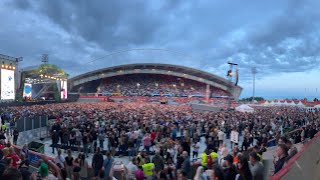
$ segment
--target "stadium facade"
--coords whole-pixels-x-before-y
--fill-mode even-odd
[[[241,94],[242,88],[232,83],[226,79],[213,74],[192,68],[176,65],[166,64],[144,63],[139,64],[129,64],[110,67],[105,68],[96,70],[79,75],[69,79],[69,85],[71,90],[75,91],[75,87],[79,87],[82,85],[90,83],[90,82],[107,78],[135,74],[153,74],[166,75],[183,78],[196,81],[222,90],[228,92],[233,98],[237,100]]]

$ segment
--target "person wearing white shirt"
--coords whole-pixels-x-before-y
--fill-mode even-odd
[[[222,130],[219,130],[218,133],[219,145],[220,147],[223,143],[224,138],[225,134]]]
[[[60,164],[60,167],[63,168],[64,168],[64,165],[65,159],[61,153],[61,149],[58,149],[58,154],[55,158],[54,160],[55,164]]]

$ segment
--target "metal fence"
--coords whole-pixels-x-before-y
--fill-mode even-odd
[[[37,129],[42,127],[46,127],[48,124],[48,116],[37,116],[33,117],[26,117],[16,120],[16,126],[19,132],[29,131],[30,130]]]

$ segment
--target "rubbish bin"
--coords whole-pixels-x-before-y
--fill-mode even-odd
[[[44,149],[44,144],[42,143],[37,142],[33,141],[28,144],[28,149],[42,154],[45,152]]]

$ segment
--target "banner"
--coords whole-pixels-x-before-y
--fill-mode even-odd
[[[1,99],[4,100],[11,100],[15,99],[15,85],[14,72],[13,70],[1,69]]]
[[[32,84],[25,83],[24,85],[23,96],[25,98],[31,98],[32,96]]]
[[[238,143],[238,139],[239,133],[236,131],[231,131],[230,141],[236,143]]]

